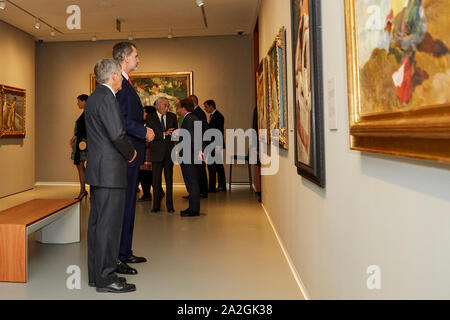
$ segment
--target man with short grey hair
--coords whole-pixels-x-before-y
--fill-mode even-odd
[[[139,168],[144,162],[145,156],[145,141],[152,141],[154,138],[154,133],[152,129],[145,127],[145,123],[143,109],[140,99],[132,84],[129,74],[137,68],[139,60],[136,46],[130,42],[120,42],[115,45],[113,49],[113,57],[120,65],[122,69],[122,88],[117,94],[117,99],[120,105],[122,113],[125,119],[125,128],[128,138],[133,145],[137,152],[137,158],[127,166],[127,187],[120,246],[117,264],[117,272],[125,274],[137,274],[137,270],[129,266],[128,263],[138,263],[147,262],[146,258],[135,256],[132,250],[132,245],[138,184]]]
[[[152,212],[156,213],[160,211],[161,194],[162,186],[162,172],[164,171],[166,186],[166,208],[168,213],[174,213],[173,196],[173,163],[171,155],[174,143],[171,139],[173,131],[178,128],[177,116],[173,112],[168,112],[169,106],[169,101],[166,97],[161,97],[156,100],[156,106],[157,112],[149,115],[147,119],[147,127],[152,128],[155,134],[155,138],[149,145],[150,160],[152,164],[153,201],[153,205]]]
[[[85,107],[85,121],[89,148],[86,171],[86,182],[91,186],[90,211],[88,226],[88,269],[89,285],[96,287],[97,292],[111,292],[118,293],[136,291],[135,285],[127,283],[125,279],[119,277],[115,274],[117,257],[119,250],[120,239],[123,217],[123,209],[125,201],[125,192],[127,183],[126,174],[127,162],[133,162],[137,155],[134,147],[129,141],[125,132],[124,121],[120,108],[115,96],[122,86],[121,71],[120,65],[112,59],[103,59],[96,64],[94,70],[98,84],[100,84],[87,100]]]

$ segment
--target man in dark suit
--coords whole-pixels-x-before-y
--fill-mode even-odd
[[[115,273],[117,256],[119,251],[120,237],[125,199],[125,189],[127,184],[126,173],[127,161],[131,162],[136,159],[137,154],[133,146],[128,140],[124,127],[124,120],[118,103],[115,97],[122,84],[120,64],[111,59],[105,59],[98,62],[95,67],[96,80],[100,84],[88,99],[85,108],[85,118],[89,151],[87,158],[86,181],[91,187],[90,210],[88,225],[88,273],[90,286],[96,286],[98,292],[130,292],[136,290],[135,284],[127,284],[125,279],[117,277]]]
[[[180,137],[180,142],[179,147],[181,144],[185,148],[189,148],[189,150],[184,150],[182,147],[179,153],[179,157],[181,157],[182,161],[180,165],[187,190],[189,194],[189,207],[185,210],[181,210],[181,216],[185,217],[188,216],[198,216],[200,213],[200,181],[199,183],[200,175],[201,161],[203,160],[202,141],[195,141],[194,128],[196,120],[198,122],[200,121],[194,113],[194,105],[192,99],[187,98],[180,101],[177,105],[177,112],[184,117],[181,127],[183,129],[189,134],[190,140],[189,146],[183,145],[183,136]],[[188,152],[190,153],[189,157],[183,152]],[[173,134],[178,135],[178,132]],[[199,137],[197,138],[201,139],[203,138]],[[195,161],[196,159],[200,161]]]
[[[127,274],[137,274],[137,270],[131,267],[126,263],[138,263],[147,262],[146,258],[135,256],[132,250],[132,245],[135,213],[138,184],[139,167],[144,163],[145,153],[145,140],[150,141],[154,137],[154,133],[150,128],[146,128],[144,119],[143,108],[139,97],[135,90],[129,77],[129,73],[136,70],[139,60],[136,46],[129,42],[120,42],[115,45],[113,49],[113,57],[122,66],[122,88],[117,94],[117,99],[120,105],[122,113],[125,119],[126,127],[126,133],[137,152],[137,156],[135,160],[127,165],[127,188],[122,230],[120,249],[117,264],[117,272]]]
[[[174,142],[171,139],[173,131],[178,128],[177,116],[173,112],[168,112],[169,106],[169,99],[161,97],[156,100],[156,108],[157,112],[150,114],[147,119],[147,127],[152,128],[155,134],[155,138],[149,145],[150,160],[152,164],[153,201],[153,207],[152,212],[160,212],[160,204],[162,196],[161,192],[162,188],[162,172],[164,168],[164,173],[166,185],[166,207],[169,213],[174,213],[173,198],[173,162],[171,158],[171,153],[174,146]]]
[[[198,120],[202,120],[202,134],[204,134],[208,128],[208,124],[206,114],[198,104],[198,99],[196,95],[190,95],[189,97],[193,102],[194,106],[194,110],[193,113],[197,116]],[[203,161],[200,168],[200,197],[205,198],[209,197],[208,196],[208,179],[206,171],[206,163]]]
[[[211,144],[215,144],[215,150],[211,151],[211,156],[215,158],[215,162],[210,164],[208,161],[209,184],[209,188],[208,192],[213,193],[217,192],[226,191],[226,185],[225,172],[224,170],[222,152],[225,147],[224,138],[224,117],[216,108],[216,104],[214,100],[208,100],[204,102],[204,107],[206,112],[210,114],[209,129],[216,129],[220,131],[222,136],[222,142],[220,146],[219,144],[212,139]],[[216,190],[216,174],[218,177],[218,187]]]

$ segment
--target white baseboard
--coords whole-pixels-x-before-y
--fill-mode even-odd
[[[41,181],[37,181],[39,182],[35,182],[35,186],[80,186],[80,183],[78,182],[55,182]]]
[[[311,300],[310,296],[307,291],[305,286],[297,270],[280,237],[277,231],[267,210],[263,204],[261,204],[262,207],[265,213],[274,232],[281,248],[289,265],[295,279],[306,301],[307,300]]]

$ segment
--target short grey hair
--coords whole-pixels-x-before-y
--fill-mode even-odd
[[[155,102],[155,106],[157,106],[161,100],[165,100],[169,101],[169,99],[165,97],[159,97]]]
[[[109,80],[110,76],[113,72],[119,75],[120,67],[119,63],[113,59],[103,59],[99,61],[98,61],[95,66],[94,71],[96,77],[96,81],[101,84],[106,84]]]
[[[121,63],[125,58],[125,57],[130,55],[133,51],[133,47],[138,48],[133,43],[129,42],[121,42],[114,45],[113,50],[113,57],[117,62]]]

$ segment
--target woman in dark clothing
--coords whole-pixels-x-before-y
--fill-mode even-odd
[[[72,148],[72,153],[71,158],[74,162],[74,165],[77,167],[79,176],[80,184],[80,193],[76,199],[82,200],[88,193],[85,187],[85,165],[87,158],[87,136],[85,124],[84,111],[85,104],[89,95],[83,94],[77,97],[77,104],[79,108],[83,110],[83,112],[77,120],[75,124],[74,135],[70,141],[70,145]]]

